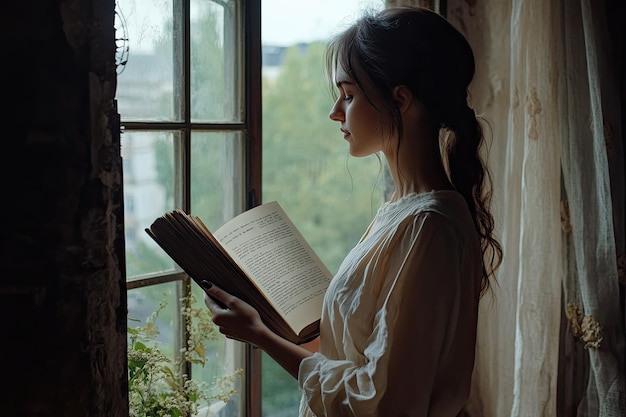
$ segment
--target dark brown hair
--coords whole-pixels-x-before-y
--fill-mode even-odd
[[[473,52],[465,37],[440,15],[427,9],[412,7],[392,7],[374,14],[367,13],[329,43],[326,57],[327,71],[331,77],[336,66],[340,65],[351,77],[361,92],[366,82],[382,95],[384,104],[380,111],[388,116],[396,133],[402,134],[402,119],[392,96],[395,86],[406,86],[423,105],[434,129],[433,136],[439,138],[442,159],[451,183],[467,202],[473,221],[480,238],[483,257],[483,275],[480,288],[483,295],[490,287],[489,279],[494,273],[502,260],[502,249],[494,234],[494,220],[490,211],[491,183],[489,172],[481,157],[480,152],[484,139],[483,131],[474,111],[468,104],[467,89],[474,75],[475,65]]]

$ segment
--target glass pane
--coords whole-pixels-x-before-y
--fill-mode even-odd
[[[242,195],[244,179],[243,144],[242,134],[238,132],[193,132],[191,139],[191,212],[200,217],[210,230],[214,230],[243,210],[244,206]]]
[[[121,136],[122,149],[124,184],[126,256],[127,278],[130,279],[139,275],[164,271],[172,271],[178,268],[168,255],[148,236],[145,230],[155,219],[176,206],[175,187],[174,139],[179,136],[172,132],[147,132],[127,131]]]
[[[174,360],[179,342],[175,339],[178,331],[175,326],[179,309],[177,283],[169,283],[134,289],[128,291],[128,339],[130,351],[134,348],[133,342],[137,341],[154,348],[165,355],[170,360]]]
[[[192,291],[195,301],[192,307],[192,311],[198,311],[197,319],[200,324],[198,328],[203,330],[197,334],[208,335],[204,351],[203,363],[195,362],[192,366],[192,377],[194,381],[205,383],[206,387],[203,391],[208,397],[205,403],[198,411],[198,416],[237,417],[245,408],[245,394],[243,370],[244,366],[244,344],[232,340],[226,339],[212,323],[206,307],[203,301],[204,293],[198,285],[192,285]],[[193,336],[190,344],[194,344]]]
[[[178,95],[180,88],[175,86],[174,81],[180,82],[181,61],[179,48],[174,49],[173,44],[180,45],[180,39],[174,39],[174,33],[181,33],[171,29],[181,23],[173,21],[173,1],[153,0],[118,0],[118,27],[115,34],[119,38],[126,35],[128,48],[128,60],[123,68],[118,68],[117,91],[118,109],[123,121],[176,121],[180,120],[178,107],[180,99]]]
[[[286,371],[267,354],[263,351],[262,356],[262,417],[269,417],[292,416],[298,416],[300,396],[301,396],[299,389],[297,380]]]
[[[297,12],[295,4],[277,0],[262,0],[263,89],[262,93],[263,125],[263,202],[278,200],[330,271],[335,272],[346,255],[362,235],[383,199],[383,166],[375,156],[364,158],[351,158],[337,122],[333,122],[327,117],[333,102],[326,78],[324,54],[325,41],[360,13],[361,9],[382,9],[385,1],[346,0],[341,2],[324,0],[298,3]],[[264,354],[262,380],[262,416],[267,417],[297,415],[300,395],[297,382],[268,356]],[[307,16],[301,20],[293,16]]]
[[[242,122],[240,62],[241,40],[239,36],[241,29],[236,8],[240,2],[230,1],[225,2],[209,1],[195,2],[191,1],[191,115],[192,121],[218,122]]]
[[[166,372],[171,372],[176,376],[182,361],[183,345],[180,338],[185,316],[189,319],[189,358],[192,362],[192,382],[186,382],[184,390],[192,397],[198,396],[196,416],[239,416],[244,404],[243,368],[244,364],[244,345],[225,338],[212,323],[203,300],[203,291],[194,284],[191,309],[183,309],[181,283],[175,282],[128,290],[129,395],[131,410],[140,409],[140,400],[150,403],[176,403],[173,398],[169,400],[148,397],[171,393],[171,382],[180,383],[178,377],[171,380]]]

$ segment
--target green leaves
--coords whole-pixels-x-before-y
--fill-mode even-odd
[[[129,342],[128,347],[128,376],[130,417],[189,416],[196,413],[199,406],[217,401],[226,401],[236,392],[232,387],[235,378],[241,371],[234,375],[225,375],[221,381],[216,381],[214,385],[222,389],[212,396],[204,381],[196,381],[181,373],[185,361],[204,366],[206,360],[207,342],[214,339],[216,331],[206,311],[197,304],[192,293],[188,298],[181,300],[183,306],[181,313],[186,321],[189,337],[186,347],[182,349],[177,360],[170,359],[161,350],[161,346],[157,339],[159,332],[156,322],[159,313],[165,306],[165,301],[161,302],[158,309],[147,320],[143,327],[138,320],[128,319],[138,325],[128,327]]]

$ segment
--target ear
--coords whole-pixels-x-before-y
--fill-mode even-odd
[[[413,104],[414,97],[410,89],[403,85],[394,87],[392,95],[394,101],[400,113],[401,114],[405,113],[408,108]]]

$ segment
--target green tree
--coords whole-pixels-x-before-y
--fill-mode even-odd
[[[381,165],[375,157],[361,158],[349,158],[346,144],[341,135],[338,124],[327,117],[333,101],[325,73],[322,42],[316,42],[305,47],[299,46],[291,47],[286,53],[284,62],[276,79],[263,81],[263,197],[265,201],[279,200],[304,235],[329,268],[334,272],[347,253],[362,235],[382,197]]]

